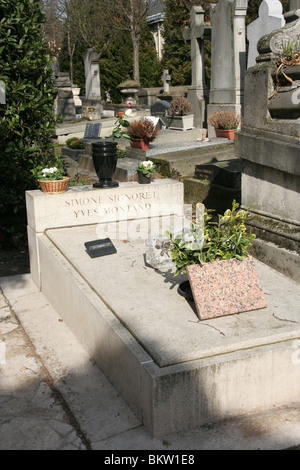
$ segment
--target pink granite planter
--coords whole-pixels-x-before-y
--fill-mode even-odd
[[[251,256],[241,261],[234,258],[226,260],[216,261],[202,265],[195,265],[187,266],[187,272],[191,288],[197,311],[198,317],[202,320],[264,308],[266,307],[266,303],[254,262]]]

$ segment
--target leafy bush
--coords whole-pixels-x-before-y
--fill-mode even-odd
[[[217,129],[237,129],[239,126],[241,122],[241,116],[237,113],[234,111],[216,111],[209,116],[208,120],[209,124]]]
[[[74,137],[67,139],[66,142],[67,147],[71,148],[72,149],[84,149],[84,142],[83,140],[76,137]]]
[[[52,75],[51,60],[46,48],[46,43],[40,29],[43,19],[40,0],[1,0],[0,5],[0,79],[6,84],[6,104],[0,104],[0,212],[5,219],[12,221],[17,217],[26,224],[25,195],[25,190],[37,188],[37,183],[31,171],[39,162],[46,161],[53,155],[53,146],[51,139],[55,133],[55,118],[52,112],[55,93],[52,83]]]
[[[185,234],[180,234],[176,236],[169,232],[171,256],[177,267],[174,275],[177,275],[189,265],[202,264],[219,260],[234,258],[241,260],[248,255],[247,249],[251,244],[251,240],[255,238],[255,234],[246,234],[245,221],[249,218],[248,211],[242,210],[238,210],[239,204],[234,200],[232,204],[232,209],[227,209],[223,215],[218,215],[218,221],[213,223],[210,211],[204,208],[204,220],[202,225],[197,221],[191,224],[191,230],[189,234],[189,240],[185,240]]]

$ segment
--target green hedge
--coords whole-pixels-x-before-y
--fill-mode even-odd
[[[54,134],[55,126],[55,118],[52,111],[55,93],[52,83],[52,76],[51,59],[47,52],[47,46],[41,31],[41,26],[44,17],[40,10],[41,4],[40,0],[1,0],[0,5],[0,79],[6,84],[6,104],[0,104],[0,211],[1,217],[0,226],[12,224],[14,220],[25,220],[25,191],[37,187],[31,171],[37,163],[47,158],[48,154],[52,152],[51,138]]]

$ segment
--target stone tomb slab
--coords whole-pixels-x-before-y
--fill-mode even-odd
[[[86,251],[85,242],[107,237],[107,225],[99,226],[90,226],[48,230],[47,235],[105,303],[109,306],[126,327],[139,341],[161,367],[202,357],[212,353],[236,350],[242,345],[252,346],[269,342],[275,333],[279,339],[282,332],[290,330],[290,321],[299,315],[299,306],[294,303],[293,297],[279,298],[280,296],[285,297],[287,292],[293,292],[289,280],[259,262],[255,261],[265,294],[268,298],[268,308],[258,311],[254,311],[227,318],[221,317],[212,323],[225,332],[226,339],[221,338],[200,325],[196,329],[194,323],[197,319],[195,309],[178,294],[177,289],[179,281],[169,269],[162,273],[145,265],[145,240],[119,240],[109,237],[117,250],[116,254],[91,260]],[[279,324],[274,317],[275,305],[277,311],[286,305],[289,309],[283,314],[287,321]],[[246,328],[237,329],[237,321],[242,325],[245,321]]]
[[[254,262],[253,257],[249,257],[241,261],[234,259],[222,260],[202,265],[192,265],[187,267],[187,271],[190,284],[198,315],[201,320],[239,313],[259,309],[266,308],[266,302]]]
[[[297,401],[299,397],[300,369],[292,359],[294,345],[300,337],[299,285],[267,266],[255,260],[255,265],[267,303],[267,308],[199,321],[195,307],[178,294],[177,289],[180,279],[174,277],[172,269],[160,270],[149,267],[145,262],[145,239],[114,239],[107,223],[83,226],[51,229],[38,236],[38,245],[42,290],[110,380],[154,436],[195,427],[209,422]],[[118,253],[102,257],[91,259],[86,252],[84,243],[109,236]]]

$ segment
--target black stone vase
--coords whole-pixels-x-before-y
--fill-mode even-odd
[[[119,183],[111,180],[116,167],[117,161],[117,143],[110,141],[103,140],[92,143],[92,154],[93,162],[95,169],[97,175],[99,179],[99,182],[95,182],[92,187],[99,188],[103,188],[118,187]]]

